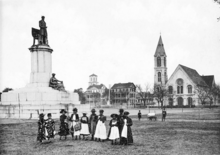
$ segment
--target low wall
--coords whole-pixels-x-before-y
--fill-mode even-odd
[[[53,105],[45,104],[33,105],[29,105],[25,104],[27,105],[0,105],[0,118],[13,118],[32,119],[37,119],[39,113],[43,113],[46,115],[48,114],[46,113],[51,113],[53,118],[59,118],[61,109],[65,109],[68,111],[68,115],[72,113],[72,109],[75,107],[77,108],[79,113],[84,112],[90,112],[90,105],[86,104],[57,104]]]

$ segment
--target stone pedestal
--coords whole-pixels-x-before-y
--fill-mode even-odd
[[[47,45],[35,45],[28,49],[31,51],[31,66],[30,83],[26,87],[14,90],[6,93],[2,93],[2,102],[0,106],[0,113],[4,114],[0,116],[1,117],[12,117],[17,118],[21,116],[24,118],[29,118],[33,111],[39,111],[46,108],[48,112],[52,112],[56,111],[57,114],[59,114],[59,110],[66,107],[65,105],[80,105],[78,94],[71,92],[65,92],[52,89],[49,85],[49,81],[51,77],[52,69],[52,49]],[[23,107],[24,111],[20,108]]]

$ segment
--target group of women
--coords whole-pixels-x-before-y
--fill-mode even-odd
[[[66,140],[67,135],[71,134],[72,135],[72,139],[76,140],[80,139],[87,140],[92,140],[100,142],[103,142],[107,140],[110,140],[112,145],[120,144],[121,145],[125,145],[132,144],[133,142],[133,138],[131,129],[132,123],[133,125],[132,120],[129,116],[128,118],[129,112],[125,111],[122,109],[119,110],[119,114],[111,114],[111,118],[109,125],[110,126],[108,134],[107,135],[106,124],[106,116],[104,116],[104,110],[99,110],[99,115],[96,114],[96,110],[92,108],[90,117],[87,117],[87,113],[83,112],[83,116],[80,118],[77,112],[78,112],[77,108],[74,108],[72,113],[70,117],[67,117],[67,112],[64,108],[59,112],[61,113],[60,120],[60,126],[58,134],[59,134],[60,138],[60,140],[63,136]],[[38,140],[41,141],[44,139],[49,139],[54,137],[55,133],[54,121],[51,118],[51,114],[49,115],[47,120],[44,121],[44,115],[40,113],[40,117],[38,123],[39,127],[38,132]],[[48,126],[48,122],[52,122],[54,123],[49,123],[50,125]]]

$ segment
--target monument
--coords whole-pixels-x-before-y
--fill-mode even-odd
[[[30,81],[26,87],[14,90],[6,93],[2,93],[2,102],[0,106],[0,117],[6,118],[10,117],[17,118],[34,118],[38,117],[39,112],[43,112],[45,113],[50,112],[53,116],[58,117],[60,109],[64,109],[68,110],[70,108],[72,111],[72,107],[80,104],[78,94],[76,93],[66,91],[62,81],[60,81],[55,78],[55,74],[52,74],[52,55],[53,49],[49,47],[48,41],[48,37],[47,28],[44,15],[41,21],[40,19],[39,23],[40,30],[32,28],[33,44],[29,49],[31,53],[31,66]],[[35,45],[35,40],[39,41]]]

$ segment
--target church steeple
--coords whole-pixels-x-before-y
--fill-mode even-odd
[[[158,43],[155,54],[154,55],[154,61],[155,65],[154,70],[155,70],[154,77],[154,84],[158,85],[165,86],[166,83],[168,79],[167,76],[167,71],[166,62],[167,64],[166,56],[167,58],[165,51],[164,46],[163,44],[161,35],[160,35]]]
[[[160,36],[156,50],[154,57],[155,56],[166,56],[165,50],[164,47],[162,40],[161,34]]]

